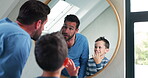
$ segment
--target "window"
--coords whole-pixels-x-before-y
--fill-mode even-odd
[[[135,22],[134,25],[134,45],[135,43],[134,48],[135,53],[134,51],[135,54],[134,56],[136,57],[134,59],[135,63],[135,68],[134,66],[135,70],[135,78],[147,78],[148,66],[148,22]]]
[[[148,67],[147,61],[148,61],[148,31],[147,33],[148,29],[148,11],[146,1],[148,0],[126,0],[126,78],[147,78]]]
[[[131,12],[137,12],[144,11],[148,11],[148,7],[147,9],[148,5],[147,2],[148,4],[148,0],[131,0]]]
[[[56,32],[54,31],[59,31],[61,28],[63,24],[65,16],[69,14],[75,14],[79,9],[79,8],[62,0],[59,0],[51,10],[51,12],[48,16],[48,22],[45,24],[44,29],[42,33],[42,34],[47,33]]]

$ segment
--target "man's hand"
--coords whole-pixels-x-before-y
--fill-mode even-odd
[[[67,70],[70,76],[78,76],[78,72],[80,67],[78,67],[80,66],[76,67],[73,61],[71,60],[73,59],[69,59],[68,62],[68,63],[65,67]]]

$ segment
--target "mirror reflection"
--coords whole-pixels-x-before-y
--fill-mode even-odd
[[[110,45],[108,52],[105,55],[105,56],[108,60],[112,60],[114,54],[115,54],[118,42],[119,35],[118,31],[118,23],[116,19],[116,16],[112,8],[108,3],[106,0],[92,0],[94,1],[86,0],[52,0],[47,4],[52,8],[51,11],[47,24],[46,24],[43,32],[42,33],[42,34],[51,33],[56,31],[60,31],[64,24],[64,19],[67,15],[72,14],[76,15],[80,20],[80,24],[78,32],[79,33],[83,35],[87,38],[88,42],[89,50],[89,56],[88,54],[89,59],[93,57],[91,56],[94,55],[95,43],[96,45],[95,41],[100,37],[103,37],[109,41]],[[90,77],[95,76],[104,69],[102,67],[101,70],[97,71],[97,73],[93,73]],[[38,67],[34,68],[37,70]],[[39,70],[38,70],[39,72],[41,71]],[[54,7],[54,11],[53,9]],[[89,77],[88,75],[87,77]]]
[[[92,55],[94,55],[95,44],[95,40],[100,37],[104,37],[109,41],[110,45],[109,51],[105,54],[105,57],[110,60],[111,60],[112,57],[115,51],[118,39],[118,26],[117,22],[116,17],[112,9],[108,3],[107,1],[103,0],[93,0],[95,1],[83,0],[79,1],[73,0],[52,0],[48,5],[52,8],[51,13],[49,16],[49,21],[45,26],[43,33],[43,34],[50,33],[55,31],[59,31],[62,27],[63,26],[64,18],[69,14],[75,14],[80,20],[80,25],[78,33],[80,33],[85,36],[88,40],[89,46],[89,58],[92,58]],[[63,7],[59,8],[62,4]],[[52,13],[53,11],[53,15]]]
[[[89,46],[89,58],[92,58],[93,53],[94,55],[95,44],[95,40],[100,37],[104,37],[109,41],[110,45],[109,50],[105,55],[106,58],[109,59],[109,63],[106,64],[107,67],[112,60],[116,53],[119,46],[120,39],[119,38],[120,32],[117,20],[116,21],[116,16],[113,11],[111,6],[110,6],[106,0],[92,0],[94,1],[86,0],[42,0],[45,1],[50,1],[48,4],[52,9],[55,8],[55,10],[52,10],[49,16],[48,23],[46,24],[44,29],[45,29],[42,34],[51,33],[56,31],[60,31],[64,23],[64,19],[67,15],[71,14],[75,14],[80,20],[80,26],[78,32],[79,33],[83,35],[87,38]],[[33,45],[30,56],[28,60],[25,68],[22,75],[22,78],[30,78],[38,76],[42,71],[38,66],[35,61],[34,56],[34,45]],[[99,74],[105,67],[90,76],[86,76],[90,78],[95,76]],[[37,72],[33,73],[31,73],[35,71]],[[33,70],[30,70],[31,69]]]

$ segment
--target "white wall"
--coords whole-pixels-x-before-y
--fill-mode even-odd
[[[92,23],[87,26],[88,27],[84,29],[81,33],[87,37],[89,44],[90,50],[90,54],[89,56],[91,57],[93,53],[94,55],[94,44],[96,39],[100,37],[105,37],[108,41],[109,39],[110,45],[110,50],[106,55],[106,56],[109,60],[113,54],[115,50],[118,38],[118,26],[116,18],[114,13],[111,7],[108,7],[104,12],[95,19]]]
[[[92,78],[125,78],[125,73],[124,75],[125,70],[124,72],[125,64],[125,47],[124,49],[125,45],[124,47],[125,43],[124,45],[125,40],[124,36],[125,32],[124,34],[125,30],[124,19],[124,0],[111,0],[117,10],[117,11],[119,14],[119,16],[121,20],[121,25],[122,33],[121,34],[122,38],[120,47],[118,52],[116,56],[110,65],[104,70],[95,77]]]
[[[17,4],[18,4],[19,0],[0,0],[0,19],[1,19],[8,16],[10,12],[14,9]]]

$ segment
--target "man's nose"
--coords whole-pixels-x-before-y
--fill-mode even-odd
[[[69,29],[67,27],[65,30],[65,33],[68,33],[69,31]]]

